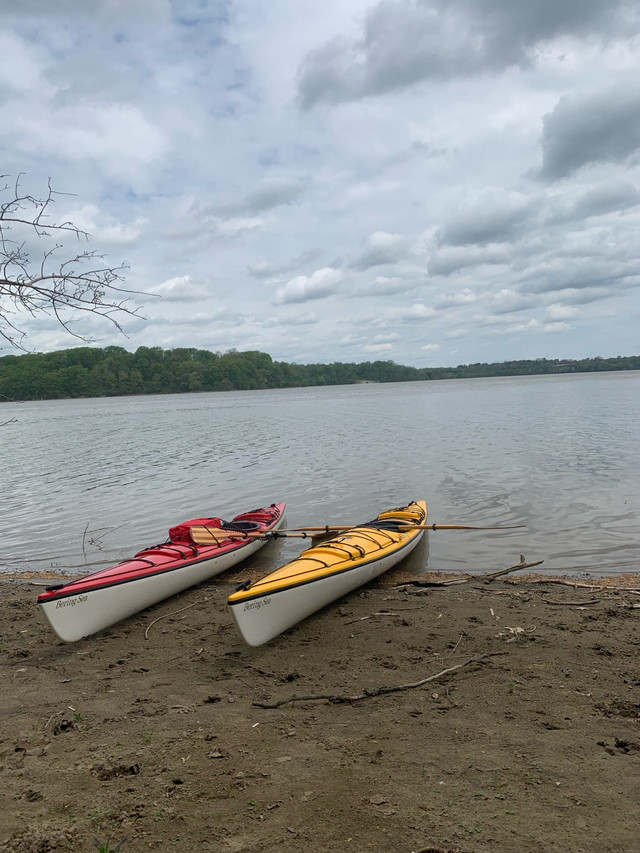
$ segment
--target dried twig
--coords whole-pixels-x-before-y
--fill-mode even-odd
[[[447,656],[449,657],[453,656],[453,655],[457,649],[465,633],[461,633],[459,638],[455,645],[448,655]]]
[[[210,599],[206,596],[202,601],[198,601],[184,607],[176,611],[166,614],[161,615],[152,621],[147,627],[144,635],[146,640],[148,638],[148,633],[151,627],[155,624],[161,620],[170,616],[176,615],[195,606],[201,603],[206,602]]]
[[[289,703],[308,701],[328,700],[331,704],[350,703],[365,699],[416,688],[449,674],[473,663],[480,662],[491,656],[505,654],[505,652],[492,652],[488,653],[475,655],[463,662],[434,674],[419,681],[405,684],[368,689],[364,689],[360,694],[350,696],[335,694],[318,694],[303,696],[296,696],[273,703],[254,701],[252,705],[267,709],[275,709]]]
[[[381,617],[398,617],[403,613],[413,610],[414,611],[423,609],[428,605],[424,604],[418,606],[402,608],[392,611],[378,611],[346,622],[347,625],[367,620],[372,617],[376,616]]]
[[[64,711],[60,711],[51,715],[46,722],[43,728],[43,731],[46,730],[49,725],[55,717],[60,715],[64,713]]]

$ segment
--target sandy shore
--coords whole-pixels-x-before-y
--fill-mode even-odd
[[[459,585],[418,586],[399,573],[389,573],[381,581],[331,606],[265,646],[250,650],[239,638],[224,605],[232,585],[223,576],[81,642],[63,645],[42,621],[35,602],[38,588],[25,579],[2,581],[5,604],[0,617],[2,692],[0,700],[0,766],[3,793],[0,850],[12,853],[112,850],[122,841],[122,853],[147,850],[212,851],[365,851],[463,853],[630,853],[640,850],[640,593],[640,576],[576,586],[506,576],[489,582],[477,577]]]

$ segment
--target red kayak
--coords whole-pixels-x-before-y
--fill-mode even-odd
[[[285,503],[280,503],[238,515],[230,523],[218,518],[194,519],[172,528],[166,542],[139,552],[131,559],[109,568],[72,581],[51,586],[38,596],[38,601],[49,623],[61,640],[72,642],[94,633],[224,571],[252,555],[267,542],[268,538],[241,538],[242,534],[275,532],[284,522]],[[219,542],[197,545],[191,539],[190,530],[194,525],[225,531]],[[228,535],[238,531],[238,538]]]

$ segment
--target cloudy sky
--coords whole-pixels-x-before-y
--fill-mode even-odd
[[[110,265],[129,264],[126,286],[141,293],[141,317],[124,319],[125,339],[105,321],[83,315],[74,327],[99,345],[257,349],[283,361],[308,362],[388,360],[422,367],[534,357],[572,358],[640,354],[640,4],[633,0],[263,0],[0,0],[0,173],[24,173],[24,188],[42,194],[49,177],[55,189],[75,195],[57,197],[56,215],[92,233],[90,248],[106,254]],[[52,320],[21,318],[30,349],[45,351],[77,345]]]

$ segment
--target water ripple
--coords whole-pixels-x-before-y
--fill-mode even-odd
[[[288,524],[356,523],[373,517],[383,508],[426,496],[432,522],[474,524],[527,524],[523,531],[430,533],[423,560],[430,570],[487,571],[517,562],[520,553],[544,561],[545,569],[602,573],[638,570],[640,566],[640,484],[636,449],[640,419],[640,373],[606,374],[335,387],[251,392],[2,404],[4,419],[17,418],[2,431],[3,488],[0,500],[4,531],[1,570],[55,568],[72,570],[111,563],[164,538],[168,527],[186,518],[217,513],[225,517],[276,500],[288,501]],[[263,551],[260,564],[266,569],[300,550],[295,539]]]

